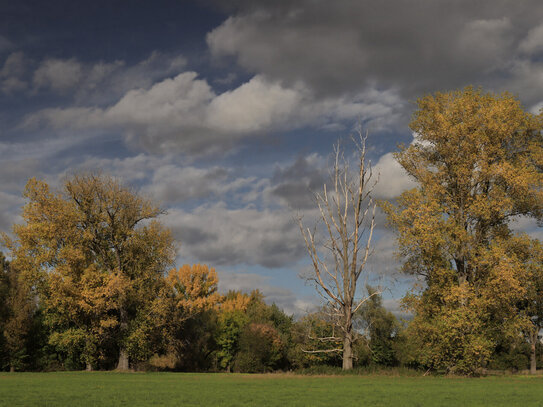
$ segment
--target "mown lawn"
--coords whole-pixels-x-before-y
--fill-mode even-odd
[[[0,405],[7,406],[238,406],[543,406],[543,377],[525,377],[519,376],[476,378],[362,376],[305,376],[281,374],[266,375],[218,374],[81,372],[64,372],[60,373],[0,373]]]

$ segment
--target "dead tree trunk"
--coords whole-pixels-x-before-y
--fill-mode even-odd
[[[351,331],[345,334],[343,342],[343,346],[342,365],[343,370],[349,370],[353,368],[353,351],[352,347],[353,341],[352,328],[351,326]]]
[[[352,325],[352,318],[361,305],[372,296],[381,293],[379,289],[365,298],[357,299],[357,282],[365,271],[366,263],[371,252],[371,243],[375,222],[375,204],[370,195],[376,183],[372,178],[372,165],[366,162],[366,138],[359,127],[357,139],[352,138],[357,148],[357,161],[356,170],[351,168],[338,142],[334,150],[334,161],[331,170],[331,189],[325,184],[322,193],[316,193],[315,196],[320,214],[319,219],[323,222],[326,238],[323,243],[316,240],[317,227],[310,229],[303,227],[302,216],[297,220],[313,265],[313,273],[309,279],[314,282],[317,292],[326,300],[326,308],[330,310],[330,316],[341,332],[343,360],[343,369],[348,370],[353,368],[353,351],[352,347],[354,336]],[[312,353],[336,351],[328,349],[307,351]]]

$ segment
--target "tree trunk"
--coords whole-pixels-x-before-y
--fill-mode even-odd
[[[345,370],[351,370],[353,367],[353,361],[352,340],[352,329],[346,333],[344,338],[343,345],[343,362],[342,369]]]
[[[92,364],[88,362],[86,364],[86,371],[90,371],[94,370],[92,368]]]
[[[129,370],[129,357],[127,352],[123,344],[120,347],[118,363],[117,370]],[[121,335],[125,335],[124,334],[128,326],[127,319],[128,319],[126,311],[122,305],[120,308],[120,327]]]
[[[117,368],[117,370],[129,370],[129,358],[126,349],[122,348],[120,350]]]
[[[532,332],[530,340],[531,344],[530,366],[530,374],[536,374],[537,372],[537,368],[536,349],[536,345],[538,337],[538,332],[537,328],[534,328],[533,332]]]
[[[15,367],[12,365],[10,365],[10,371],[9,369],[10,373],[14,373],[15,371]]]

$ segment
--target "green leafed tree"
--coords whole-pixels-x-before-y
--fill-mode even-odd
[[[364,303],[355,316],[355,327],[364,334],[366,344],[369,351],[369,360],[374,364],[388,366],[394,366],[397,362],[394,347],[400,326],[398,321],[394,315],[383,306],[383,301],[381,295],[370,295],[376,290],[369,286],[367,288],[370,299]]]
[[[509,247],[509,252],[514,252],[521,265],[521,269],[524,274],[523,279],[524,288],[526,292],[524,297],[517,305],[521,316],[526,319],[526,323],[523,328],[524,336],[528,340],[530,351],[530,370],[532,374],[536,374],[537,370],[537,350],[541,348],[540,337],[540,332],[543,327],[543,244],[537,239],[533,239],[525,235],[520,235],[510,240]]]
[[[217,350],[216,354],[218,367],[228,372],[232,371],[234,361],[236,356],[239,351],[239,338],[245,327],[250,321],[247,311],[252,297],[237,291],[230,291],[221,302],[218,309],[217,328],[217,336],[215,339],[217,346]]]

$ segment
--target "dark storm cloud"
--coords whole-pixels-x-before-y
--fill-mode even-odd
[[[62,58],[81,57],[86,60],[117,59],[135,61],[157,49],[167,52],[199,49],[205,45],[204,34],[224,19],[223,13],[216,13],[208,7],[203,7],[199,1],[160,0],[152,2],[144,1],[118,1],[104,0],[82,1],[50,0],[46,1],[18,0],[19,1],[1,1],[0,24],[0,52],[17,47],[23,48],[34,58],[39,59],[43,57]]]
[[[535,69],[542,71],[536,60],[543,49],[543,4],[539,1],[497,1],[487,2],[467,0],[451,1],[434,0],[348,1],[326,1],[299,0],[295,1],[235,1],[235,14],[208,35],[208,43],[214,56],[230,55],[236,57],[239,65],[251,72],[256,72],[290,83],[302,81],[321,93],[341,94],[359,90],[370,84],[400,89],[403,95],[411,98],[423,92],[459,87],[469,83],[494,84],[509,77],[512,85],[520,70]],[[517,66],[520,59],[530,67]]]
[[[76,58],[63,59],[47,57],[41,60],[35,60],[27,56],[24,52],[19,50],[7,55],[0,70],[0,89],[5,93],[12,94],[16,91],[32,90],[22,95],[31,101],[36,97],[48,96],[52,98],[59,95],[65,98],[60,101],[72,100],[76,104],[102,105],[114,102],[130,90],[138,88],[146,88],[163,79],[179,73],[185,68],[186,60],[183,56],[176,54],[167,54],[156,51],[152,52],[148,57],[132,65],[128,65],[125,60],[99,61],[91,63],[86,63]]]
[[[4,52],[9,50],[13,48],[14,46],[13,42],[8,39],[4,36],[0,35],[0,52]]]

